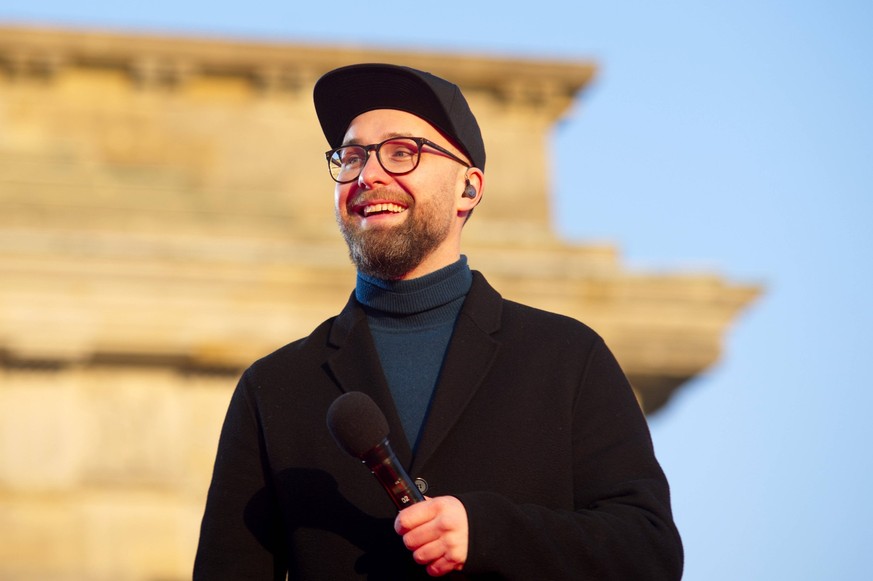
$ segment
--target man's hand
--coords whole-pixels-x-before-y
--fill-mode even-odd
[[[466,511],[463,505],[456,497],[442,496],[414,504],[402,510],[395,519],[395,531],[402,536],[404,543],[413,553],[413,557],[416,562],[426,566],[427,573],[432,576],[441,576],[455,570],[461,570],[467,558],[468,542],[468,524]]]

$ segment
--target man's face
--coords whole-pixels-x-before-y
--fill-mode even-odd
[[[351,258],[360,272],[379,278],[391,280],[417,277],[452,263],[458,259],[460,251],[460,233],[463,222],[458,216],[457,199],[464,182],[464,167],[442,154],[425,146],[418,167],[407,175],[393,175],[386,172],[379,163],[373,150],[357,181],[346,184],[336,184],[335,207],[337,221],[349,248]],[[429,123],[409,113],[395,110],[376,110],[361,114],[353,120],[345,134],[343,144],[370,145],[396,136],[425,137],[460,155],[459,151]]]

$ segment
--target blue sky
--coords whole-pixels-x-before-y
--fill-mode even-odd
[[[866,550],[873,514],[868,491],[873,472],[869,415],[873,409],[873,387],[866,372],[873,311],[868,303],[873,285],[872,185],[873,181],[873,3],[843,0],[665,2],[544,0],[517,6],[510,2],[355,3],[342,10],[336,4],[253,1],[233,5],[165,0],[140,3],[7,0],[0,6],[0,22],[52,24],[203,35],[520,56],[593,59],[601,66],[597,80],[553,136],[556,223],[563,236],[576,241],[617,244],[628,269],[653,272],[710,271],[739,283],[763,284],[767,291],[729,329],[721,362],[687,386],[651,423],[657,451],[672,483],[675,513],[686,544],[686,580],[854,580],[868,577]]]

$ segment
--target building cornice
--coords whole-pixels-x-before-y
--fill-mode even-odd
[[[127,70],[135,81],[156,79],[179,84],[192,76],[203,75],[239,76],[260,87],[307,90],[321,74],[336,67],[359,62],[386,62],[417,67],[451,79],[469,91],[487,95],[496,101],[512,106],[531,106],[555,120],[564,113],[578,94],[592,81],[597,67],[591,62],[476,56],[419,51],[399,52],[395,49],[382,49],[275,42],[180,37],[181,36],[0,25],[0,66],[13,74],[53,74],[63,67],[109,67]]]

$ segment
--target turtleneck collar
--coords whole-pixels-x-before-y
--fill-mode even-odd
[[[469,290],[472,283],[472,273],[468,266],[466,256],[462,255],[458,261],[437,271],[415,279],[392,281],[379,279],[358,273],[355,294],[357,300],[367,308],[369,315],[378,314],[399,317],[413,315],[436,309],[464,297]]]

